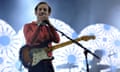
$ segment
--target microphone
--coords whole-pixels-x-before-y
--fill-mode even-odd
[[[57,31],[57,29],[51,24],[50,23],[48,20],[44,20],[43,23],[47,24],[53,28]]]
[[[43,23],[41,22],[37,24],[39,26]]]
[[[43,20],[43,23],[48,24],[50,24],[48,20]]]
[[[38,25],[38,26],[43,25],[49,24],[46,22],[48,21],[41,21],[43,22],[39,22]]]
[[[42,25],[46,25],[46,24],[50,26],[56,30],[57,32],[57,29],[51,24],[50,23],[48,20],[44,20],[40,23],[38,23],[38,26]]]

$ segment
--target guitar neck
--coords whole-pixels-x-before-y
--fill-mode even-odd
[[[52,50],[53,50],[66,46],[72,44],[72,41],[68,41],[54,46],[53,45]]]
[[[54,46],[51,47],[53,48],[49,48],[53,50],[60,48],[61,47],[63,47],[69,45],[73,43],[73,41],[68,41]],[[95,38],[94,36],[84,36],[79,38],[73,39],[76,41],[81,41],[82,40],[86,41],[92,38],[92,39],[96,39]]]

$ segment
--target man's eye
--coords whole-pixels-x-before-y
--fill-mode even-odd
[[[47,11],[47,9],[44,9],[44,11]]]
[[[43,10],[41,9],[40,7],[39,11]]]

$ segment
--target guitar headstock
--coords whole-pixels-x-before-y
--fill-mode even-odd
[[[87,36],[82,36],[81,39],[85,41],[87,41],[91,39],[95,39],[97,38],[93,35],[85,35]]]

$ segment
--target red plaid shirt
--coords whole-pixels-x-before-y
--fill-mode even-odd
[[[37,36],[34,41],[35,42],[31,43],[32,41],[32,39],[38,27],[37,23],[36,22],[32,22],[32,23],[25,24],[24,26],[24,30],[23,30],[26,41],[26,44],[29,45],[42,45],[46,43],[48,44],[45,44],[49,47],[52,47],[52,42],[58,43],[60,40],[60,38],[58,34],[52,26],[46,25],[40,25],[40,30],[37,34]],[[52,55],[51,51],[50,53],[48,53],[49,56],[53,56]],[[50,42],[45,42],[48,41]]]

